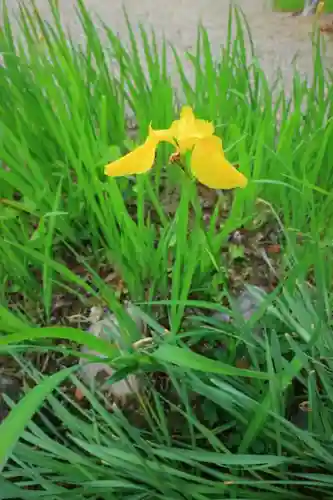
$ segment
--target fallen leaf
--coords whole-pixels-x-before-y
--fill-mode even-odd
[[[84,396],[81,390],[77,388],[76,389],[74,393],[74,397],[76,401],[82,401],[84,398]]]
[[[250,364],[248,360],[245,356],[241,357],[242,358],[237,359],[235,364],[237,368],[242,369],[248,369],[250,368]]]
[[[269,254],[277,254],[281,253],[281,245],[277,244],[273,244],[266,247],[266,252]]]

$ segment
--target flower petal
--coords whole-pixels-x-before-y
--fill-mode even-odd
[[[149,137],[159,142],[165,141],[170,143],[175,146],[176,146],[175,137],[174,131],[172,130],[172,126],[168,129],[163,129],[157,130],[159,129],[153,129],[150,125],[149,130]]]
[[[207,121],[195,118],[192,109],[188,106],[184,106],[181,111],[180,115],[180,119],[173,121],[169,129],[155,130],[150,127],[149,132],[149,136],[159,141],[169,142],[176,147],[178,152],[182,154],[192,149],[198,140],[202,138],[212,136],[214,132],[214,128],[213,124]]]
[[[155,158],[155,151],[159,141],[149,136],[145,143],[119,159],[106,165],[105,170],[106,175],[114,177],[145,173],[152,168]]]
[[[174,121],[171,127],[173,130],[180,152],[183,153],[193,148],[193,147],[199,139],[212,136],[214,132],[214,127],[212,123],[201,119],[196,119],[190,106],[184,106],[181,111],[179,120]]]
[[[214,189],[232,189],[238,187],[244,188],[247,184],[247,178],[229,163],[225,157],[222,146],[222,140],[216,136],[211,136],[199,140],[194,147],[191,159],[191,169],[195,177],[203,184]]]

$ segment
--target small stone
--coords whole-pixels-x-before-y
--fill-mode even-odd
[[[109,378],[116,372],[107,364],[102,362],[90,363],[83,358],[79,361],[82,366],[81,373],[82,379],[91,387],[97,387],[104,393],[114,397],[116,399],[123,402],[131,395],[139,392],[141,384],[139,378],[134,375],[130,375],[121,381],[110,384],[108,382]],[[116,316],[108,311],[106,312],[99,308],[92,308],[91,314],[89,318],[92,324],[88,330],[88,332],[95,336],[104,340],[116,343],[117,345],[121,343],[121,333]],[[138,329],[142,329],[142,322],[135,314],[134,309],[129,303],[126,307],[128,313],[136,323]],[[103,359],[103,355],[91,350],[84,346],[81,349],[82,353],[93,355]]]
[[[252,316],[259,308],[262,301],[267,293],[261,288],[256,286],[248,286],[239,296],[234,299],[235,310],[236,308],[247,322]],[[214,317],[223,321],[224,322],[231,322],[231,315],[218,313],[214,315]]]
[[[256,311],[258,310],[260,303],[253,293],[251,293],[250,288],[242,292],[236,301],[236,305],[245,320],[249,320]],[[252,288],[257,288],[256,286]]]
[[[245,241],[245,232],[239,229],[238,229],[231,233],[229,237],[229,242],[234,244],[237,245],[243,245]]]

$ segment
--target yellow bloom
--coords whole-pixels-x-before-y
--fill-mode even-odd
[[[181,111],[180,118],[179,120],[175,120],[167,130],[153,130],[151,127],[149,133],[161,141],[169,142],[176,146],[178,152],[182,154],[192,149],[199,139],[212,136],[214,132],[214,128],[213,124],[207,121],[195,118],[192,109],[188,106],[184,106]]]
[[[167,130],[155,130],[150,127],[148,137],[145,143],[123,157],[105,166],[105,174],[113,177],[144,173],[153,167],[157,145],[162,141],[172,143],[176,148],[178,153],[183,154],[187,151],[192,151],[191,168],[193,175],[202,183],[213,189],[232,189],[238,187],[245,187],[247,183],[247,178],[231,165],[225,158],[221,139],[214,135],[214,127],[212,123],[200,119],[196,119],[190,107],[184,106],[181,112],[179,120],[175,120]]]

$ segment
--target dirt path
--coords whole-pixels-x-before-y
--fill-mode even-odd
[[[118,32],[121,38],[126,38],[126,32],[122,9],[126,8],[134,27],[140,22],[144,23],[146,27],[152,26],[160,37],[165,34],[167,39],[173,42],[177,49],[181,52],[192,48],[195,42],[197,25],[201,20],[209,32],[213,53],[218,55],[221,45],[225,40],[228,16],[229,0],[86,0],[86,7],[102,18],[104,22]],[[269,6],[270,0],[234,0],[245,12],[251,28],[253,37],[262,66],[268,77],[272,79],[277,68],[281,68],[287,84],[291,82],[293,58],[298,54],[298,62],[297,66],[302,73],[310,76],[312,71],[312,55],[310,41],[312,22],[311,18],[291,17],[290,14],[273,13]],[[83,33],[75,13],[76,0],[58,0],[64,22],[69,26],[74,37],[79,39]],[[36,0],[36,3],[45,19],[49,19],[48,0]],[[328,63],[332,68],[333,58],[333,39],[328,41]],[[18,9],[18,0],[7,0],[12,16]]]

